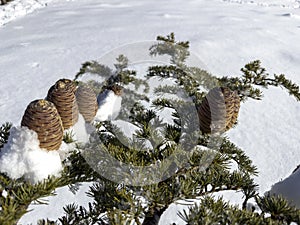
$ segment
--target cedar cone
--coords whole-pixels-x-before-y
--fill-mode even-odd
[[[21,122],[21,126],[25,126],[34,131],[38,134],[38,138],[40,142],[40,147],[49,150],[47,151],[59,149],[63,139],[63,128],[61,119],[57,110],[54,104],[46,100],[35,100],[28,105],[26,109]]]
[[[76,82],[73,81],[69,79],[64,78],[57,81],[58,82],[63,82],[67,87],[69,89],[75,93],[75,92],[77,88]]]
[[[79,86],[76,91],[75,93],[77,102],[78,104],[79,111],[82,115],[84,118],[86,122],[91,122],[94,118],[97,112],[98,108],[97,98],[96,95],[92,89],[87,86]]]
[[[203,133],[208,133],[223,132],[228,130],[236,123],[239,111],[240,104],[240,100],[237,92],[232,92],[229,88],[225,87],[216,87],[209,91],[209,92],[204,99],[199,108],[198,111],[199,120],[200,124],[200,128]]]
[[[78,120],[79,115],[77,102],[76,101],[76,97],[74,91],[74,86],[69,83],[65,83],[64,80],[58,80],[49,90],[46,99],[54,103],[61,117],[64,129],[67,129],[74,125]]]

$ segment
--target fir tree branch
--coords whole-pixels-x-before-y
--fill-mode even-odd
[[[146,212],[144,221],[143,221],[142,225],[158,225],[160,218],[167,208],[168,207],[151,207],[151,210],[147,212]]]
[[[284,74],[277,75],[275,74],[273,78],[267,73],[265,68],[261,67],[261,63],[258,59],[245,65],[245,67],[241,69],[243,73],[242,77],[232,77],[234,78],[224,77],[219,79],[221,85],[224,85],[228,87],[232,90],[236,90],[240,96],[241,99],[244,100],[248,97],[255,99],[260,100],[262,96],[262,91],[254,86],[260,86],[266,88],[270,86],[276,86],[274,87],[280,86],[284,88],[288,91],[290,95],[294,96],[300,102],[300,97],[299,86],[294,83],[286,78]]]
[[[57,187],[61,187],[67,185],[69,181],[68,179],[49,177],[48,179],[33,185],[29,183],[22,180],[13,180],[9,178],[3,174],[0,174],[0,187],[4,187],[7,192],[8,193],[6,197],[0,196],[0,204],[2,208],[0,211],[0,224],[6,225],[7,224],[16,224],[17,222],[27,211],[28,206],[33,202],[40,204],[46,204],[46,202],[42,201],[41,198],[56,194],[53,192]]]
[[[158,43],[150,47],[150,54],[151,56],[162,55],[167,55],[171,56],[171,63],[178,66],[182,66],[187,58],[190,54],[189,49],[188,51],[189,46],[189,42],[176,42],[174,33],[170,33],[172,34],[166,36],[166,37],[162,36],[158,36],[157,39]]]
[[[1,124],[0,131],[0,152],[1,150],[1,149],[6,142],[7,144],[8,137],[9,139],[10,131],[10,130],[12,126],[12,124],[7,122],[8,123],[6,123],[2,125]]]

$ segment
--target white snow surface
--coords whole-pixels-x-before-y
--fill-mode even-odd
[[[225,2],[235,3],[244,4],[252,4],[260,6],[269,7],[275,7],[290,8],[294,8],[296,9],[300,7],[300,1],[298,0],[254,0],[256,1],[250,0],[222,0]]]
[[[98,110],[95,117],[95,121],[100,121],[111,120],[115,119],[118,115],[120,111],[121,107],[121,103],[122,99],[121,96],[116,95],[112,90],[105,90],[104,92],[99,94],[97,98],[98,104]]]
[[[259,59],[270,74],[282,73],[300,85],[300,20],[299,1],[293,0],[189,0],[185,1],[175,0],[129,0],[125,1],[117,0],[57,0],[45,7],[0,27],[0,124],[9,121],[18,125],[26,107],[33,99],[42,98],[54,82],[62,77],[73,78],[84,61],[100,59],[103,55],[121,45],[155,39],[156,35],[165,35],[174,31],[178,40],[189,40],[191,44],[191,51],[198,56],[208,71],[217,76],[239,75],[241,67],[252,60]],[[262,101],[249,100],[241,105],[238,126],[227,133],[230,139],[244,150],[258,168],[260,174],[254,179],[259,185],[259,192],[263,194],[271,189],[272,185],[288,177],[300,161],[299,141],[300,117],[300,103],[279,88],[264,90],[264,97]],[[35,224],[37,219],[48,217],[54,220],[63,213],[62,206],[74,202],[85,205],[87,201],[84,192],[89,184],[84,184],[77,195],[73,196],[66,187],[57,190],[57,196],[48,198],[49,206],[30,205],[30,209],[34,209],[23,217],[19,224]],[[297,172],[290,181],[274,185],[273,190],[277,193],[286,193],[293,198],[299,195],[293,195],[299,184]],[[163,215],[160,224],[185,224],[176,215],[177,210],[187,207],[172,205]],[[223,195],[233,203],[240,203],[240,194],[229,192]],[[15,2],[30,2],[20,0]]]
[[[64,133],[71,133],[73,136],[74,141],[78,142],[79,143],[83,143],[83,144],[88,142],[89,140],[89,135],[91,132],[92,131],[88,129],[91,127],[87,124],[86,123],[82,115],[79,112],[79,117],[77,122],[73,126],[68,129],[64,130]]]
[[[12,127],[10,136],[7,145],[6,143],[1,151],[0,158],[0,171],[8,174],[12,178],[16,179],[24,176],[25,179],[33,183],[38,183],[36,182],[41,181],[51,175],[58,176],[62,170],[62,165],[59,153],[56,151],[48,151],[39,147],[39,141],[37,135],[37,133],[31,130],[26,127]]]
[[[0,8],[0,26],[5,24],[17,18],[28,14],[31,13],[36,10],[42,8],[46,6],[51,2],[54,0],[14,0],[14,1],[7,3],[9,4],[1,5]]]

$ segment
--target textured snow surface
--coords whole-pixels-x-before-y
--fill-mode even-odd
[[[151,0],[82,0],[66,1],[62,0],[53,2],[46,7],[19,19],[6,24],[0,28],[0,124],[9,121],[19,125],[25,107],[34,99],[43,98],[52,84],[61,77],[73,78],[84,61],[100,59],[104,54],[122,45],[147,40],[154,40],[157,35],[165,35],[175,31],[177,39],[190,41],[192,52],[198,56],[208,71],[217,76],[231,75],[235,76],[240,74],[240,68],[252,60],[259,59],[270,74],[282,73],[300,85],[300,20],[299,1],[285,0],[190,0],[186,1],[174,0],[155,1]],[[299,140],[300,120],[300,104],[279,88],[264,90],[264,97],[262,101],[249,100],[241,105],[238,126],[227,133],[232,141],[242,148],[258,168],[260,174],[255,178],[261,194],[271,189],[272,185],[288,177],[300,162]],[[86,199],[84,192],[89,184],[85,184],[76,197],[69,193],[68,188],[59,189],[57,197],[49,197],[49,206],[30,206],[33,211],[27,214],[21,219],[20,224],[35,223],[37,219],[47,217],[55,219],[63,213],[62,207],[75,201],[86,205]],[[164,214],[160,224],[184,224],[176,215],[177,210],[184,207],[173,205]],[[282,193],[297,187],[296,178],[293,182],[285,182],[277,191]],[[240,195],[233,192],[223,193],[227,199],[234,203],[240,203]]]
[[[37,133],[31,130],[26,127],[13,127],[7,144],[5,144],[0,154],[0,171],[8,174],[12,178],[16,179],[24,176],[24,178],[33,183],[41,181],[51,175],[58,176],[62,169],[62,165],[59,153],[56,151],[48,151],[39,147],[39,141],[37,137]]]

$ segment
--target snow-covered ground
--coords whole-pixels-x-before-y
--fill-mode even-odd
[[[0,6],[0,26],[5,24],[19,17],[21,17],[35,11],[36,10],[42,8],[46,6],[51,2],[54,0],[14,0],[8,4]]]
[[[19,125],[26,106],[33,100],[45,97],[49,88],[61,77],[73,78],[82,63],[89,60],[96,60],[106,53],[121,45],[155,39],[156,35],[165,35],[174,31],[178,40],[190,40],[192,53],[197,55],[208,70],[215,75],[240,75],[239,69],[252,60],[259,58],[270,73],[285,73],[288,78],[300,85],[300,14],[299,1],[293,0],[172,0],[125,0],[58,0],[50,1],[16,0],[8,5],[0,7],[0,24],[5,24],[0,29],[0,124],[9,121]],[[300,141],[299,137],[300,121],[300,104],[279,87],[263,91],[265,95],[262,101],[249,100],[240,107],[239,125],[228,133],[232,141],[245,150],[259,170],[259,175],[255,180],[259,185],[261,194],[271,189],[272,185],[288,176],[300,162]],[[65,188],[60,188],[56,197],[49,198],[49,206],[31,206],[34,210],[21,219],[20,224],[35,223],[38,218],[55,218],[62,214],[62,205],[75,201],[85,204],[87,199],[82,197],[87,188],[85,185],[75,197]],[[183,223],[176,215],[177,206],[172,206],[163,216],[161,224],[178,223]],[[225,196],[233,202],[239,202],[239,196],[231,192]],[[22,17],[18,17],[51,2],[48,6]],[[19,19],[6,23],[15,17]],[[298,186],[290,190],[300,190]],[[294,185],[300,185],[298,181]]]

